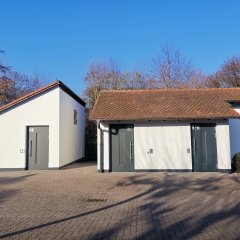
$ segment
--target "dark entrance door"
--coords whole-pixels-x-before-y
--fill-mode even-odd
[[[125,125],[110,125],[110,158],[111,170],[115,172],[130,172],[134,171],[134,129],[133,125],[123,124]]]
[[[35,169],[36,170],[41,170],[48,169],[49,153],[49,127],[45,126],[32,126],[28,127],[28,149],[27,153],[28,153],[27,169],[31,170]]]
[[[215,128],[216,124],[192,124],[191,129],[192,127],[192,148],[193,166],[193,170],[196,172],[213,172],[217,170],[217,149],[216,145]]]

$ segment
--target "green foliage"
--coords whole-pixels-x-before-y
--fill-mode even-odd
[[[240,172],[240,153],[236,153],[233,158],[232,161],[232,172]]]

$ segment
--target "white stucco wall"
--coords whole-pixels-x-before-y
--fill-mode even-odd
[[[191,149],[191,141],[190,124],[184,123],[136,123],[134,130],[134,139],[135,167],[136,170],[144,169],[148,169],[152,170],[157,169],[192,169],[192,163],[191,152],[187,153],[187,149]],[[149,149],[153,149],[153,154],[148,153]]]
[[[216,126],[216,137],[217,149],[218,165],[218,169],[231,169],[230,142],[229,129],[229,125],[228,121],[220,121],[222,122],[218,122]]]
[[[238,105],[234,106],[234,110],[239,113],[240,113],[240,106],[236,106]]]
[[[26,155],[25,157],[26,149],[26,130],[27,126],[31,126],[49,125],[49,167],[59,167],[59,88],[56,88],[44,93],[37,96],[33,99],[29,101],[23,103],[11,109],[0,114],[0,168],[26,168]],[[19,152],[22,148],[23,153]]]
[[[83,106],[62,90],[60,88],[60,126],[59,124],[60,130],[60,167],[67,164],[80,159],[85,156],[85,110]],[[74,110],[77,110],[77,125],[74,124]]]
[[[240,119],[229,119],[229,124],[230,140],[231,158],[232,159],[235,154],[239,152],[240,152]],[[239,113],[240,113],[240,106],[237,106],[238,104],[234,106],[234,110]]]
[[[192,170],[191,140],[191,136],[190,123],[178,122],[171,122],[167,123],[157,122],[134,122],[134,156],[135,170],[144,170],[171,169]],[[229,130],[228,121],[218,121],[216,127],[216,138],[218,162],[218,169],[231,169],[230,153]],[[103,150],[102,156],[103,162],[103,170],[109,170],[109,124],[104,122],[100,124],[102,130]],[[98,128],[98,171],[100,168],[101,150],[100,131]],[[149,149],[153,149],[153,153],[149,155]],[[188,152],[188,147],[191,151]]]
[[[229,119],[229,125],[230,137],[231,153],[231,160],[235,154],[239,152],[240,152],[240,119]]]

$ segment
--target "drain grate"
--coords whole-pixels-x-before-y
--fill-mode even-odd
[[[108,199],[94,198],[89,198],[89,200],[88,198],[86,202],[106,202],[107,200]]]

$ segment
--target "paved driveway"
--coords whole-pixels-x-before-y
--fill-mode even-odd
[[[14,172],[0,172],[0,238],[7,239],[240,239],[240,175],[232,174],[232,175],[216,173],[208,174],[187,173],[183,174],[149,173],[108,173],[100,174],[96,172],[96,166],[88,163],[81,163],[65,170]]]

